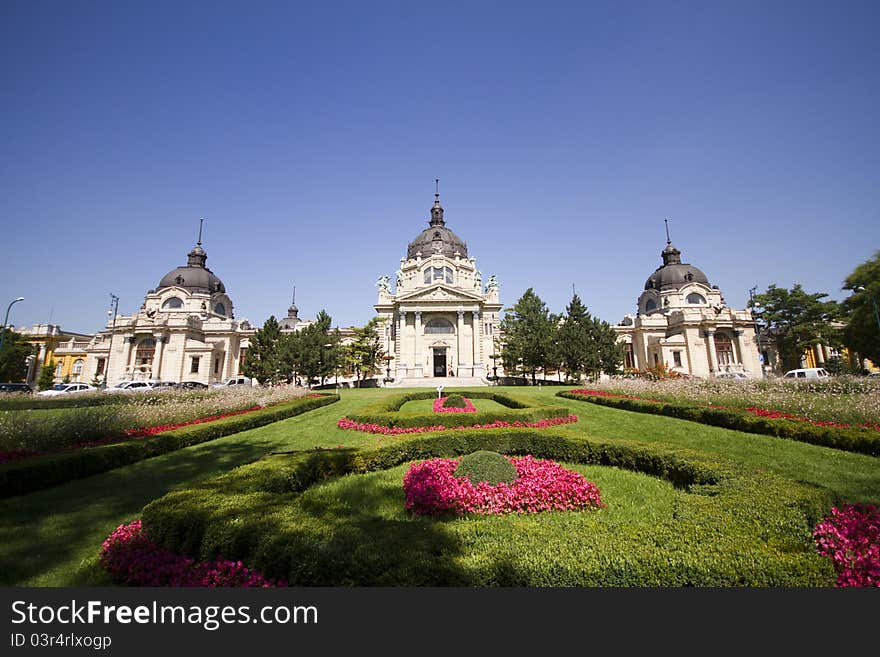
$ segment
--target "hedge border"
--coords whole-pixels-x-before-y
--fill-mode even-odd
[[[134,439],[123,442],[33,457],[23,461],[14,461],[0,466],[0,499],[24,494],[104,472],[173,451],[286,419],[338,401],[339,395],[322,395],[318,397],[305,397],[275,405],[253,412],[171,430],[145,438]]]
[[[225,558],[239,560],[270,575],[287,577],[292,585],[339,585],[334,570],[348,568],[346,558],[307,538],[307,527],[277,525],[276,512],[284,514],[299,494],[314,485],[340,476],[384,470],[407,462],[436,456],[453,457],[483,449],[514,455],[527,454],[562,461],[619,467],[663,478],[699,499],[680,520],[696,534],[683,538],[682,546],[693,546],[695,563],[687,563],[684,556],[675,551],[676,585],[828,585],[835,582],[832,565],[812,552],[808,530],[823,517],[834,500],[830,490],[798,483],[773,474],[746,471],[735,464],[696,452],[629,440],[606,442],[559,430],[551,433],[517,429],[503,429],[477,432],[459,431],[416,437],[376,448],[316,450],[272,455],[186,489],[171,492],[145,506],[141,517],[150,538],[170,550],[202,560],[222,554]],[[729,541],[757,533],[755,549],[774,570],[766,572],[750,561],[749,551],[738,562],[744,573],[727,564],[723,548],[701,552],[705,542],[704,532],[712,535],[723,531]],[[606,582],[611,585],[639,585],[640,578],[665,577],[664,555],[648,558],[644,572],[628,573],[628,569],[638,567],[623,557],[625,568],[618,567]],[[367,582],[347,578],[344,583],[357,586],[377,584],[372,573],[363,572]],[[250,512],[254,505],[262,506],[259,514]],[[531,585],[513,580],[500,584]],[[728,528],[732,517],[739,525]],[[447,585],[442,581],[431,581],[431,585]]]
[[[411,401],[436,398],[436,392],[428,390],[395,395],[378,402],[362,407],[358,412],[349,414],[347,418],[361,424],[372,424],[392,428],[432,427],[442,423],[445,428],[468,426],[479,424],[490,424],[495,421],[516,422],[534,422],[554,418],[566,417],[571,413],[566,407],[522,400],[507,394],[491,391],[470,391],[459,393],[471,399],[489,399],[507,407],[508,411],[477,411],[477,413],[399,413],[400,408],[407,402]]]
[[[880,432],[867,429],[845,429],[817,426],[802,422],[783,419],[763,418],[741,411],[667,402],[654,402],[623,398],[588,395],[571,391],[560,391],[555,396],[623,410],[671,417],[743,432],[766,435],[872,456],[880,456]]]

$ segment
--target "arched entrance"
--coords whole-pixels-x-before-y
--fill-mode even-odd
[[[432,372],[434,377],[447,377],[447,347],[432,347]]]

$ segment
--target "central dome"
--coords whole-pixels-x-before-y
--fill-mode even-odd
[[[688,263],[681,263],[680,252],[675,246],[668,242],[661,254],[663,265],[657,269],[647,280],[644,287],[645,290],[655,289],[659,290],[669,288],[680,288],[692,282],[702,283],[708,287],[709,283],[707,276],[698,268]]]
[[[443,217],[444,211],[439,201],[439,193],[435,193],[435,201],[431,211],[431,217],[428,228],[421,232],[408,246],[407,259],[415,259],[419,253],[424,259],[437,253],[453,259],[457,253],[463,258],[467,258],[467,244],[445,226],[445,222]]]
[[[199,242],[188,255],[188,262],[187,266],[176,268],[165,275],[161,280],[157,289],[172,287],[181,287],[192,292],[199,292],[213,294],[217,292],[225,293],[225,286],[219,278],[205,266],[207,255]]]

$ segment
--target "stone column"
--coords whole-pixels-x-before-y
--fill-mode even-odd
[[[704,330],[704,334],[707,341],[709,357],[710,373],[713,374],[718,371],[718,366],[717,355],[715,347],[714,338],[715,330]]]
[[[398,310],[397,334],[395,340],[395,352],[397,359],[397,369],[398,371],[397,378],[406,378],[406,363],[404,359],[403,337],[405,332],[406,320],[406,312],[402,310]]]
[[[735,328],[732,332],[735,338],[734,343],[737,361],[741,366],[745,367],[746,363],[745,355],[742,338],[744,331]]]
[[[121,372],[120,380],[124,380],[126,377],[126,373],[130,364],[132,350],[132,346],[135,340],[135,336],[124,336],[124,342]],[[117,365],[117,369],[119,369],[119,365]]]
[[[464,310],[457,310],[457,360],[456,369],[458,376],[466,376],[463,367],[465,359],[464,338]]]
[[[414,340],[414,355],[413,362],[415,371],[414,374],[417,377],[423,376],[423,359],[424,355],[422,352],[421,319],[422,311],[415,311],[414,314],[415,318],[414,327],[415,331]]]
[[[815,350],[817,365],[817,367],[821,367],[825,364],[824,349],[822,344],[815,344]]]
[[[483,344],[479,309],[473,309],[472,314],[473,353],[472,361],[473,365],[473,369],[472,376],[482,376],[482,350]]]
[[[156,341],[156,349],[154,355],[152,367],[152,373],[151,375],[154,380],[161,380],[162,358],[166,339],[163,335],[153,336]]]

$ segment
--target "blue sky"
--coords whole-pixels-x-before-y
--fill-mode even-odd
[[[378,276],[395,271],[409,241],[426,226],[437,176],[448,226],[464,239],[485,277],[497,273],[505,305],[532,286],[554,311],[563,311],[573,285],[593,313],[613,323],[632,310],[646,279],[659,264],[666,216],[683,260],[702,268],[732,306],[743,307],[750,287],[802,285],[841,300],[843,278],[880,248],[880,2],[572,2],[72,3],[7,1],[0,4],[0,218],[0,311],[18,295],[10,321],[18,326],[50,321],[74,331],[93,332],[104,324],[111,291],[120,297],[120,312],[132,313],[166,272],[185,262],[203,216],[208,265],[225,282],[238,316],[260,324],[271,314],[284,316],[295,284],[300,315],[309,318],[325,307],[338,325],[362,324],[372,316]]]

